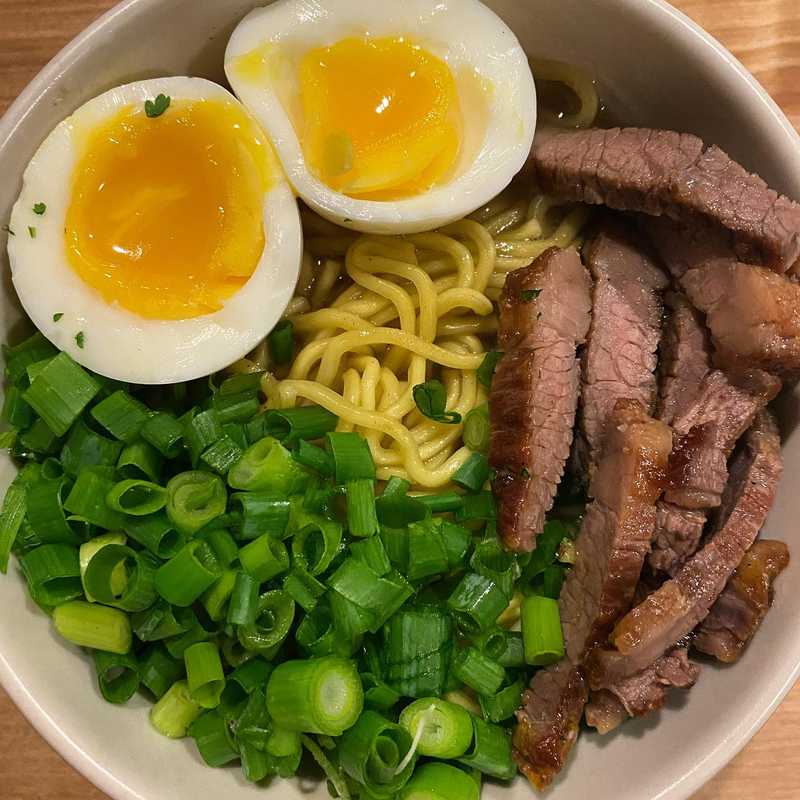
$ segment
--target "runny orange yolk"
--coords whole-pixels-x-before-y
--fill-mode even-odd
[[[66,246],[70,264],[85,283],[97,290],[108,303],[115,303],[144,318],[180,320],[215,312],[245,284],[256,268],[264,249],[263,214],[264,197],[269,183],[269,159],[256,125],[235,103],[223,100],[174,101],[160,117],[147,118],[143,107],[128,107],[83,136],[82,153],[74,172],[70,204],[66,215]]]
[[[336,190],[361,199],[390,200],[421,194],[442,181],[453,167],[459,152],[461,120],[456,84],[449,66],[441,59],[403,37],[366,39],[346,38],[331,46],[312,50],[305,55],[300,66],[300,88],[304,119],[303,145],[306,159],[321,180]]]

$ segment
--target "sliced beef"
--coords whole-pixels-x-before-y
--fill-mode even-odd
[[[681,284],[693,305],[705,314],[716,350],[716,360],[720,365],[756,367],[779,374],[791,374],[800,370],[800,284],[760,267],[754,267],[729,259],[720,259],[706,262],[686,272],[681,279]]]
[[[655,502],[663,488],[671,439],[669,427],[648,417],[639,403],[620,400],[613,414],[602,459],[594,478],[594,500],[585,517],[576,541],[576,563],[567,575],[559,600],[567,659],[536,674],[518,712],[513,741],[517,763],[533,784],[540,789],[547,785],[562,767],[575,740],[587,695],[580,666],[589,648],[605,639],[616,618],[630,607],[650,540],[655,516]]]
[[[590,308],[590,278],[576,250],[551,248],[528,267],[509,274],[500,302],[500,345],[505,351],[494,376],[491,395],[491,414],[492,428],[490,460],[496,472],[494,488],[499,501],[499,528],[505,544],[513,550],[527,551],[534,548],[536,537],[543,529],[545,514],[551,507],[569,455],[579,391],[579,364],[575,350],[588,333]]]
[[[767,411],[761,411],[745,439],[745,445],[733,460],[730,478],[715,526],[707,543],[678,572],[617,623],[610,637],[614,649],[593,651],[586,663],[592,689],[608,688],[651,665],[704,619],[759,532],[773,503],[782,467],[779,437],[776,424]]]
[[[727,259],[738,260],[726,232],[710,225],[694,222],[677,222],[667,217],[651,217],[641,216],[639,225],[645,232],[663,264],[676,280],[680,279],[688,270],[717,259]]]
[[[773,581],[789,564],[789,550],[784,543],[772,540],[760,540],[755,543],[746,554],[707,617],[698,629],[694,642],[695,648],[726,663],[735,662],[739,658],[766,615],[772,602]]]
[[[577,738],[584,707],[588,697],[588,691],[580,669],[564,660],[536,673],[527,691],[523,694],[521,707],[517,712],[517,721],[512,740],[514,756],[520,769],[537,789],[544,789],[562,768]]]
[[[581,428],[588,446],[590,478],[597,462],[608,420],[619,399],[637,400],[648,413],[652,410],[656,391],[656,352],[660,336],[662,305],[659,292],[667,286],[667,278],[648,256],[640,243],[622,228],[607,227],[588,244],[585,253],[594,282],[592,320],[583,365],[583,385],[581,399]]]
[[[529,164],[540,190],[563,199],[605,205],[613,209],[665,216],[693,224],[701,222],[726,231],[740,258],[748,262],[763,263],[780,273],[792,267],[800,254],[800,206],[768,188],[762,179],[750,173],[715,146],[707,147],[695,136],[667,131],[635,128],[562,132],[548,139],[534,149]]]
[[[673,649],[642,671],[620,681],[607,689],[602,689],[592,694],[590,702],[586,708],[586,720],[589,725],[598,729],[601,734],[608,733],[628,718],[644,716],[663,707],[670,688],[690,689],[696,681],[700,670],[699,666],[688,659],[688,649],[683,647]]]
[[[655,417],[669,424],[690,405],[698,393],[703,379],[711,370],[711,346],[702,316],[693,308],[684,295],[676,292],[669,292],[666,296],[666,304],[670,309],[659,350],[659,395]]]
[[[653,570],[673,575],[698,548],[706,521],[706,515],[704,511],[686,509],[665,501],[659,501],[657,506],[655,530],[651,551],[648,557],[648,563]]]
[[[576,562],[566,577],[559,600],[567,655],[573,663],[579,663],[588,649],[605,640],[618,616],[629,608],[651,540],[656,516],[656,502],[664,487],[666,465],[672,442],[671,432],[667,426],[650,418],[635,401],[619,401],[612,417],[600,465],[594,476],[592,488],[594,500],[588,508],[576,541]]]
[[[751,424],[757,413],[777,395],[781,384],[777,378],[759,370],[735,371],[727,373],[716,370],[709,373],[703,380],[694,401],[672,421],[674,430],[679,437],[670,459],[669,470],[669,486],[665,495],[666,500],[687,509],[708,509],[718,506],[727,480],[727,460],[736,443]]]

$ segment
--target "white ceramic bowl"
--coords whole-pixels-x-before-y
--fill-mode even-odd
[[[734,58],[682,15],[660,0],[489,0],[531,53],[580,63],[600,78],[605,101],[624,122],[690,131],[720,145],[779,190],[800,198],[800,140],[778,108]],[[101,701],[89,661],[54,636],[49,621],[28,599],[23,580],[15,568],[0,583],[0,679],[16,703],[53,746],[92,781],[117,800],[197,800],[202,797],[308,799],[310,787],[283,781],[266,790],[245,784],[237,769],[212,770],[203,766],[191,743],[163,739],[147,725],[147,703],[139,697],[122,709]],[[780,580],[776,604],[742,661],[731,668],[705,668],[696,687],[663,712],[644,721],[628,723],[612,736],[584,735],[550,796],[554,800],[583,797],[601,800],[677,800],[687,797],[731,758],[769,716],[797,676],[800,659],[800,595],[792,589],[800,574],[800,558],[796,558]],[[60,53],[19,98],[0,123],[0,221],[7,219],[27,160],[54,125],[83,102],[113,85],[161,74],[191,74],[220,80],[226,39],[236,23],[258,0],[129,0],[116,7]],[[800,498],[790,484],[800,468],[800,437],[794,430],[798,416],[796,398],[787,395],[781,405],[787,475],[766,529],[800,553],[800,533],[793,523],[800,514]],[[22,319],[4,267],[3,338]],[[483,797],[521,800],[534,796],[522,779],[510,789],[488,786]],[[0,483],[7,485],[14,467],[6,460],[0,466]],[[325,788],[317,787],[315,797],[326,797]]]

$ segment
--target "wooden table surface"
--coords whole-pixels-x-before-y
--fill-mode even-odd
[[[732,50],[759,79],[800,130],[800,0],[673,0],[674,4],[690,15]],[[59,48],[115,2],[111,0],[0,0],[0,114]],[[799,683],[769,722],[737,758],[695,796],[694,800],[797,800],[800,796],[800,687]],[[105,796],[74,771],[43,741],[0,689],[0,799],[5,800],[103,800]]]

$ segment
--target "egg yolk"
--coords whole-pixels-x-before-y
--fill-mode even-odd
[[[75,168],[65,228],[68,262],[85,283],[97,290],[108,303],[116,303],[141,317],[176,321],[215,312],[248,281],[258,264],[264,249],[263,210],[265,193],[270,182],[266,146],[254,124],[236,104],[223,100],[173,101],[162,115],[148,118],[143,107],[126,107],[102,125],[82,134],[82,154]]]
[[[300,66],[300,88],[304,119],[303,147],[306,159],[322,181],[338,191],[360,199],[389,200],[421,194],[443,180],[451,170],[459,153],[461,120],[455,80],[448,65],[441,59],[404,37],[367,39],[346,38],[331,46],[312,50],[305,55]]]

